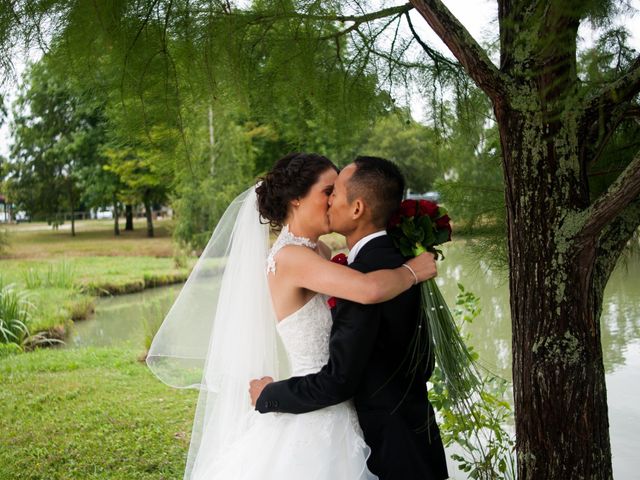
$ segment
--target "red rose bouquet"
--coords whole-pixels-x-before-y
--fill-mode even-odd
[[[423,314],[421,322],[426,322],[427,329],[420,326],[411,349],[413,353],[412,363],[417,364],[426,355],[430,356],[432,349],[443,376],[447,388],[453,400],[464,402],[473,392],[478,390],[481,384],[477,368],[471,353],[465,344],[456,326],[452,315],[434,279],[430,279],[421,284]],[[388,233],[399,250],[407,258],[416,256],[426,251],[434,253],[437,259],[444,256],[436,246],[451,240],[452,230],[447,210],[433,202],[425,200],[404,200],[398,212],[392,217],[388,226]]]

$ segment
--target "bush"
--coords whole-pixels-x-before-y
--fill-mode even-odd
[[[39,332],[33,335],[30,331],[30,325],[35,307],[29,299],[29,294],[16,288],[15,284],[4,285],[0,277],[0,345],[8,345],[3,348],[3,356],[6,352],[17,353],[26,350],[31,350],[41,345],[59,344],[64,342],[51,336],[48,332]]]
[[[467,408],[471,411],[459,411],[450,400],[449,394],[443,386],[442,374],[437,365],[430,381],[434,384],[429,393],[429,399],[441,417],[440,428],[443,441],[446,446],[457,445],[463,454],[453,454],[452,459],[458,463],[458,468],[466,473],[469,478],[481,480],[512,480],[516,478],[516,467],[514,453],[515,443],[514,436],[504,428],[513,422],[513,413],[511,405],[506,398],[510,385],[508,381],[493,374],[487,374],[483,377],[481,393],[469,399]],[[479,298],[458,283],[459,291],[457,296],[456,309],[452,312],[459,324],[472,322],[480,313]]]
[[[17,290],[14,284],[0,285],[0,343],[14,343],[22,347],[24,342],[29,336],[29,332],[28,325],[30,321],[33,308],[33,304],[28,299],[28,293]]]

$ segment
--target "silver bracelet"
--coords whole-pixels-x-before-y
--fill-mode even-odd
[[[407,268],[410,271],[414,278],[415,279],[414,284],[415,285],[417,285],[418,281],[418,278],[415,272],[414,271],[408,264],[404,263],[403,262],[402,266]]]

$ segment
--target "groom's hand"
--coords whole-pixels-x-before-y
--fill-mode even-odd
[[[251,401],[252,407],[256,405],[257,400],[265,387],[265,386],[274,381],[272,377],[267,376],[260,379],[255,379],[250,382],[250,387],[249,392],[251,397]]]

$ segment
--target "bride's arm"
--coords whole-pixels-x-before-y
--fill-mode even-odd
[[[365,273],[326,260],[308,248],[297,246],[289,246],[282,249],[277,255],[277,274],[286,275],[289,280],[297,286],[313,291],[365,304],[380,303],[393,298],[411,287],[415,283],[415,279],[410,270],[402,266],[395,269],[388,269]],[[420,281],[435,277],[437,273],[433,254],[427,252],[406,262],[412,269]]]

